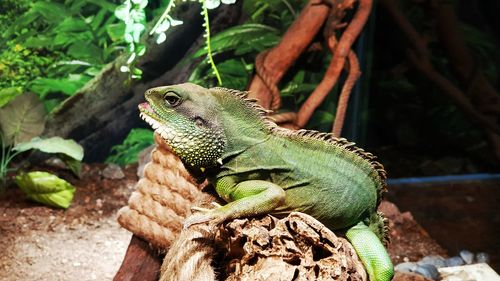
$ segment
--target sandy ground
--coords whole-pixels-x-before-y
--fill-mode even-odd
[[[132,234],[120,228],[113,218],[109,218],[99,226],[78,225],[72,229],[60,229],[56,231],[33,231],[8,239],[2,238],[0,250],[3,254],[0,258],[0,280],[33,280],[78,280],[82,281],[99,280],[112,280],[122,261]]]
[[[84,166],[83,179],[76,179],[71,174],[59,171],[59,175],[74,184],[77,189],[73,202],[68,210],[61,210],[48,207],[26,200],[24,195],[14,186],[9,187],[0,197],[0,254],[0,281],[19,281],[52,280],[56,281],[75,280],[81,281],[94,280],[112,280],[122,261],[131,237],[130,233],[120,227],[116,220],[116,211],[126,203],[136,181],[135,167],[130,167],[124,170],[126,178],[117,180],[106,179],[102,175],[103,165]]]

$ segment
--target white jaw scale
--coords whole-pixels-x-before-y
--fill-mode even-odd
[[[145,121],[154,129],[156,133],[160,134],[161,137],[166,140],[173,140],[176,136],[175,132],[166,126],[163,125],[159,122],[146,114],[145,115],[142,111],[139,116]]]

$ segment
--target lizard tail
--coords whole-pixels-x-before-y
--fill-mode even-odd
[[[358,224],[348,229],[346,233],[346,237],[350,241],[364,265],[369,277],[370,281],[387,281],[391,280],[394,274],[394,267],[387,252],[378,236],[372,229],[362,222],[359,222]]]
[[[383,244],[385,246],[386,246],[390,243],[389,228],[388,219],[385,217],[383,213],[379,212],[374,212],[365,222],[373,233],[375,233],[380,240]]]

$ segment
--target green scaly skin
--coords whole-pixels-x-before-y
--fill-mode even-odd
[[[185,227],[195,224],[208,222],[218,224],[230,219],[266,214],[282,215],[294,211],[304,212],[316,218],[331,229],[344,231],[356,250],[366,268],[371,280],[384,281],[393,277],[393,266],[381,241],[385,241],[387,233],[383,218],[375,212],[385,187],[385,170],[372,156],[345,140],[335,138],[329,134],[303,130],[295,131],[280,128],[263,116],[264,110],[252,101],[245,99],[245,93],[222,88],[206,89],[193,84],[181,84],[150,89],[144,94],[148,103],[140,104],[141,117],[147,121],[181,159],[189,169],[203,172],[218,194],[227,204],[186,220]]]

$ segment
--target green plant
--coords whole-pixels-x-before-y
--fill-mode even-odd
[[[125,41],[128,45],[128,50],[131,54],[127,60],[126,65],[121,66],[120,70],[123,72],[131,72],[131,78],[141,78],[142,71],[139,68],[135,67],[136,58],[145,54],[146,46],[140,42],[141,34],[146,30],[146,15],[144,10],[148,3],[148,0],[125,0],[122,5],[118,6],[114,11],[115,16],[125,23],[124,38]]]
[[[111,153],[106,160],[107,163],[114,163],[122,166],[127,164],[136,163],[138,160],[138,154],[144,149],[149,146],[153,144],[153,131],[147,129],[135,128],[137,129],[132,129],[124,140],[122,144],[114,146],[111,150]]]
[[[11,24],[1,33],[0,40],[6,47],[0,53],[0,88],[20,87],[23,92],[30,90],[41,97],[47,111],[51,111],[54,107],[67,97],[72,95],[100,71],[105,64],[113,60],[124,48],[123,34],[125,25],[114,16],[114,10],[118,6],[110,1],[82,0],[69,0],[65,1],[52,0],[44,1],[27,2],[21,15],[9,20]]]
[[[47,172],[35,171],[36,172],[22,173],[16,176],[15,180],[20,189],[26,193],[28,198],[34,201],[58,208],[68,208],[73,198],[75,187],[66,181],[54,175]]]
[[[12,147],[5,144],[4,138],[1,133],[0,135],[1,147],[0,169],[0,189],[1,191],[6,184],[7,182],[7,176],[8,172],[15,170],[10,168],[9,169],[9,165],[14,158],[20,153],[12,151]]]
[[[277,45],[284,33],[294,20],[298,13],[293,7],[300,7],[306,3],[300,0],[290,1],[277,0],[267,1],[245,1],[243,8],[247,21],[239,25],[227,29],[218,33],[212,37],[211,44],[212,55],[217,59],[219,73],[226,87],[245,90],[254,72],[254,62],[258,54]],[[302,62],[294,67],[282,80],[280,84],[280,92],[284,103],[283,108],[295,112],[321,80],[327,67],[325,63],[332,55],[327,51],[318,51],[305,54]],[[323,130],[330,130],[331,123],[334,117],[334,113],[336,103],[334,99],[328,99],[313,117],[308,125],[313,128]],[[215,86],[217,78],[204,63],[199,63],[190,76],[188,81],[208,87]],[[200,48],[191,58],[198,58],[207,54],[207,48]],[[306,65],[316,65],[312,69]]]
[[[148,2],[147,0],[125,0],[115,11],[115,15],[125,22],[125,41],[128,43],[130,55],[125,65],[121,66],[120,70],[123,72],[131,72],[131,78],[141,78],[142,71],[135,66],[136,59],[144,54],[146,50],[145,45],[140,43],[140,39],[141,35],[145,29],[145,14],[144,10]],[[212,56],[210,30],[208,10],[217,8],[221,3],[228,4],[233,4],[237,0],[190,0],[193,2],[199,2],[202,6],[203,25],[205,32],[204,36],[206,39],[207,60],[212,70],[213,75],[217,78],[218,83],[222,85],[222,81]],[[166,32],[170,27],[182,24],[184,22],[172,18],[170,14],[175,5],[175,0],[169,0],[167,5],[159,19],[150,31],[149,35],[157,34],[157,44],[163,43],[166,39]]]
[[[72,140],[66,140],[59,137],[55,137],[44,139],[37,137],[43,130],[45,122],[45,112],[41,103],[37,96],[33,94],[21,94],[10,101],[0,109],[0,137],[1,143],[0,176],[2,187],[6,185],[8,172],[16,171],[16,168],[9,168],[13,159],[21,153],[32,150],[39,150],[45,153],[56,154],[64,161],[75,174],[79,175],[81,164],[83,157],[83,148]],[[67,208],[71,201],[74,188],[72,185],[52,174],[44,172],[32,172],[28,173],[20,173],[16,178],[16,182],[21,189],[27,194],[30,199],[53,206]]]

